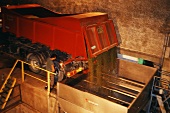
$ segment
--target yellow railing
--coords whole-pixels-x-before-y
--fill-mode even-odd
[[[2,91],[2,90],[5,86],[5,85],[10,77],[10,75],[11,75],[13,71],[16,66],[16,65],[18,62],[18,60],[17,60],[10,71],[3,84],[0,90],[1,93]]]
[[[9,91],[6,98],[5,97],[5,102],[3,103],[2,108],[3,110],[5,108],[5,104],[6,105],[11,93],[16,82],[16,78],[13,78],[13,82],[11,86],[12,87]]]
[[[24,64],[26,64],[32,66],[31,64],[28,63],[21,60],[17,60],[10,71],[3,84],[0,90],[1,93],[2,91],[2,90],[5,86],[5,85],[10,77],[16,66],[18,62],[21,62],[21,69],[22,81],[23,83],[25,79],[25,75],[29,76],[40,81],[48,84],[48,90],[47,88],[48,94],[49,96],[50,93],[50,74],[51,74],[55,75],[56,74],[49,71],[39,67],[35,66],[32,67],[34,67],[43,71],[47,73],[47,81],[40,79],[32,75],[30,75],[30,74],[25,72],[24,69]]]

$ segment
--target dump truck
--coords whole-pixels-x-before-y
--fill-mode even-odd
[[[11,34],[6,38],[7,42],[1,50],[16,56],[31,64],[33,66],[29,66],[30,70],[36,73],[40,73],[40,69],[36,68],[37,67],[44,68],[46,65],[46,59],[53,53],[57,55],[57,60],[64,65],[64,75],[71,77],[77,73],[87,69],[88,67],[88,58],[92,58],[97,56],[102,53],[118,45],[118,41],[117,41],[115,29],[112,20],[109,20],[107,13],[95,12],[80,14],[60,14],[49,10],[37,4],[23,4],[25,5],[8,6],[2,7],[2,17],[3,21],[2,26],[2,31]]]
[[[47,9],[37,4],[22,4],[24,5],[6,6],[2,7],[2,31],[8,34],[5,38],[5,43],[1,46],[1,50],[19,57],[31,64],[30,69],[34,72],[38,73],[41,71],[35,67],[40,67],[44,68],[46,65],[46,60],[51,54],[55,53],[57,56],[58,62],[62,63],[64,70],[63,74],[71,78],[57,83],[57,98],[59,110],[70,113],[139,113],[145,106],[150,98],[150,94],[153,78],[156,72],[155,68],[142,65],[117,58],[117,52],[118,40],[115,25],[111,19],[110,20],[107,13],[98,12],[94,12],[78,14],[60,14]]]

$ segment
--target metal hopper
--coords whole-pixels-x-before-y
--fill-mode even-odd
[[[148,101],[150,96],[151,87],[153,79],[154,73],[155,75],[156,69],[154,68],[145,66],[123,60],[118,59],[117,66],[117,71],[115,74],[111,74],[101,73],[101,76],[91,76],[87,74],[83,75],[80,77],[71,81],[66,84],[60,83],[58,83],[58,87],[57,89],[59,105],[63,110],[69,113],[124,113],[136,113],[140,111]]]

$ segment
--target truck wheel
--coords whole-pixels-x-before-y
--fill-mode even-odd
[[[41,72],[41,70],[35,67],[40,67],[41,68],[42,67],[39,56],[36,54],[30,53],[29,55],[28,53],[27,59],[28,63],[32,65],[29,65],[29,68],[32,72],[37,73],[37,74]]]

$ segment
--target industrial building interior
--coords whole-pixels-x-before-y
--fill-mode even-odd
[[[21,0],[1,0],[0,3],[1,10],[0,11],[0,89],[0,113],[82,113],[164,113],[170,113],[170,30],[170,0],[104,0]],[[16,22],[24,23],[17,25],[17,30],[21,25],[21,30],[15,33],[15,27],[11,34],[7,25],[5,26],[7,20],[14,20],[10,17],[11,12],[7,13],[11,9],[16,8],[13,10],[22,14],[28,13],[28,10],[23,10],[23,12],[17,9],[25,7],[28,4],[35,4],[29,7],[42,7],[58,14],[57,18],[61,16],[60,22],[58,25],[64,26],[63,28],[59,28],[60,32],[55,33],[43,30],[37,33],[33,33],[33,36],[39,36],[38,33],[42,34],[45,36],[53,36],[57,34],[61,34],[66,31],[66,33],[71,31],[72,30],[78,33],[78,28],[75,20],[75,24],[70,24],[69,27],[75,28],[68,31],[66,30],[61,31],[71,21],[67,21],[64,17],[69,16],[82,20],[82,26],[88,23],[98,22],[105,20],[107,17],[102,15],[108,14],[108,17],[107,22],[103,22],[100,27],[96,28],[96,32],[100,33],[104,31],[107,32],[110,21],[113,22],[114,28],[109,28],[114,31],[114,43],[107,48],[107,50],[103,49],[98,53],[92,52],[97,46],[91,46],[91,52],[87,50],[88,62],[88,68],[78,68],[76,73],[72,74],[71,72],[65,77],[58,81],[52,91],[50,88],[44,89],[46,85],[50,86],[50,80],[48,71],[41,69],[44,72],[34,72],[30,70],[31,62],[27,62],[19,57],[12,53],[14,51],[6,52],[9,47],[5,45],[4,40],[11,36],[14,37],[13,32],[17,37],[21,35],[20,31],[22,31],[28,36],[32,36],[29,32],[31,27],[27,29],[24,27],[31,25],[31,21],[28,25],[21,17],[21,21],[17,18],[22,16],[21,15],[17,17]],[[49,23],[49,19],[52,25],[55,22],[51,20],[55,18],[53,13],[49,13],[51,17],[46,19],[48,12],[42,12],[45,10],[39,10],[35,13],[33,9],[31,13],[42,15],[38,20],[35,14],[33,18],[39,22]],[[101,13],[97,13],[101,18],[90,19],[86,21],[87,15],[93,16],[92,12],[103,12]],[[14,44],[18,44],[18,42],[12,38],[10,38],[11,44],[10,48],[15,48]],[[81,40],[87,40],[85,47],[91,44],[93,39],[84,38]],[[96,24],[92,24],[84,28],[85,30],[90,31]],[[80,40],[79,42],[81,46],[76,47],[80,52],[83,45]],[[14,23],[9,23],[9,25],[12,29]],[[93,36],[89,32],[84,36]],[[66,45],[63,46],[72,45],[66,40]],[[80,18],[79,14],[85,14],[85,16]],[[77,44],[76,40],[71,41]],[[40,27],[40,29],[45,29],[45,27]],[[51,47],[56,47],[53,43]],[[24,57],[26,52],[22,52]],[[34,26],[38,25],[37,23],[32,25]],[[47,38],[46,42],[51,39]],[[62,36],[61,40],[65,40]],[[63,49],[71,49],[66,47]],[[17,48],[17,52],[21,50]],[[92,58],[88,57],[92,54]],[[73,23],[73,18],[70,23]],[[67,36],[71,35],[74,33],[71,33]],[[106,37],[110,36],[108,33]],[[52,28],[53,30],[58,28]],[[79,36],[79,34],[74,36]]]

